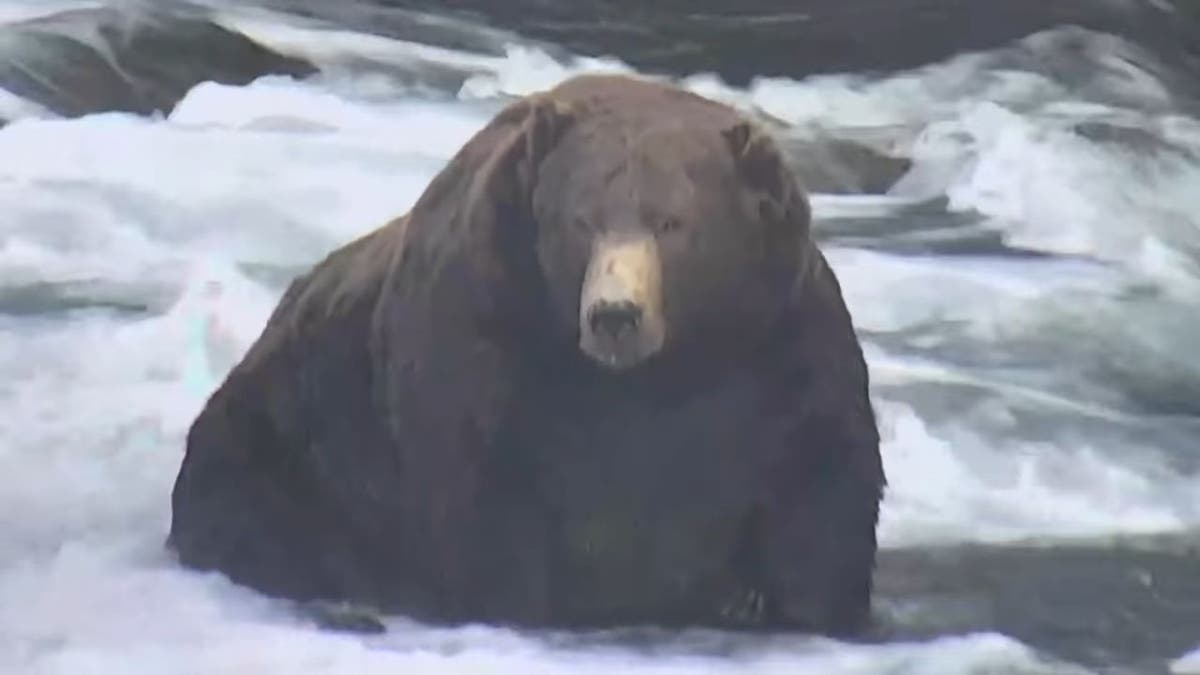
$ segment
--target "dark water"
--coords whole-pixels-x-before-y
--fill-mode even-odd
[[[1101,672],[1161,672],[1165,661],[1194,647],[1200,620],[1199,537],[1193,535],[1111,544],[1082,542],[1077,545],[967,546],[886,552],[879,567],[877,605],[898,637],[916,638],[980,630],[997,630],[1073,663],[1085,664]]]
[[[1142,50],[1140,65],[1177,87],[1179,97],[1194,98],[1200,89],[1200,9],[1190,0],[1006,0],[780,0],[643,2],[631,0],[514,0],[502,4],[481,0],[261,0],[251,3],[357,31],[469,51],[498,54],[513,37],[578,55],[614,56],[642,71],[675,75],[715,73],[737,86],[761,76],[798,78],[825,73],[885,73],[927,65],[963,52],[1001,48],[1036,32],[1070,25],[1127,38]],[[104,7],[69,11],[4,27],[0,32],[0,84],[66,115],[99,110],[166,111],[192,84],[207,80],[241,84],[265,73],[312,74],[311,64],[276,54],[204,20],[203,6],[228,5],[219,1],[129,0]],[[1053,70],[1055,62],[1037,64]]]
[[[1035,32],[1067,24],[1131,37],[1175,64],[1200,57],[1194,37],[1199,14],[1187,0],[1164,3],[1135,0],[1094,1],[982,0],[710,0],[643,3],[636,0],[581,0],[574,2],[527,0],[497,3],[480,0],[355,0],[331,6],[318,0],[266,0],[269,5],[331,19],[356,29],[416,40],[422,36],[412,29],[412,11],[462,18],[560,46],[576,54],[615,55],[642,71],[674,73],[715,72],[737,85],[759,76],[803,77],[814,73],[888,71],[921,66],[966,50],[993,49]],[[472,46],[470,41],[439,34],[437,41],[456,46]]]

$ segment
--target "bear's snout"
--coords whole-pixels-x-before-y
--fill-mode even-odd
[[[619,340],[626,333],[637,329],[641,321],[642,308],[630,301],[611,302],[607,301],[599,301],[591,308],[589,321],[591,332],[611,340]]]
[[[624,235],[620,237],[602,237],[595,243],[585,276],[580,298],[580,348],[586,355],[608,368],[621,370],[634,366],[658,352],[664,342],[666,329],[662,310],[661,263],[655,239],[651,236]]]

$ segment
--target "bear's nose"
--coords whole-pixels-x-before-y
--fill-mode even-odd
[[[594,334],[615,338],[621,336],[625,331],[635,329],[639,325],[642,315],[642,309],[632,301],[609,302],[600,301],[591,309],[589,321],[591,329]]]

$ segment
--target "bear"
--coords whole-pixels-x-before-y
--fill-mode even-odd
[[[173,491],[167,544],[184,567],[218,573],[269,596],[304,602],[350,603],[440,626],[473,622],[526,627],[680,626],[856,635],[869,627],[879,507],[886,484],[865,359],[837,278],[812,236],[809,198],[769,133],[736,109],[664,81],[627,75],[588,74],[510,102],[458,150],[404,214],[330,253],[288,286],[255,342],[211,394],[190,427]]]

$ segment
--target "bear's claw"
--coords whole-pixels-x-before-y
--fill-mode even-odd
[[[300,603],[300,612],[323,629],[343,632],[376,634],[386,632],[386,627],[376,613],[366,607],[352,603],[324,601],[317,601]]]
[[[722,619],[740,625],[750,625],[759,623],[764,619],[766,602],[764,594],[756,589],[751,588],[736,596],[721,608],[720,613]]]

